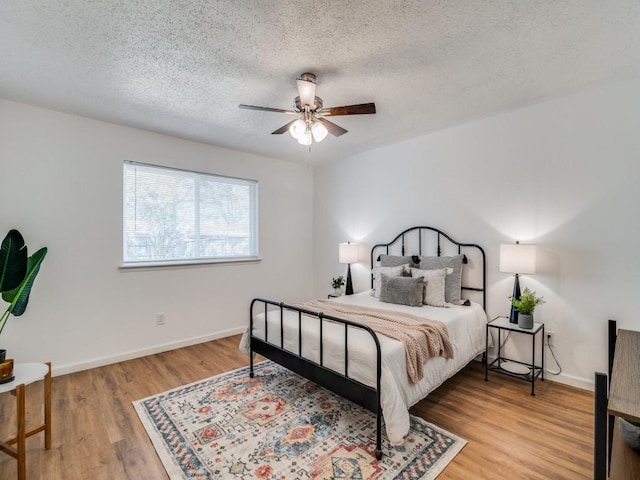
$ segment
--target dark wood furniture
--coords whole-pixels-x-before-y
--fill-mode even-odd
[[[381,378],[381,350],[379,341],[375,333],[369,327],[343,319],[310,311],[280,302],[256,297],[251,303],[250,310],[250,374],[253,378],[253,352],[257,353],[326,388],[368,409],[377,415],[376,456],[379,460],[382,456],[381,442],[382,420],[380,378]],[[475,283],[463,274],[462,290],[481,293],[482,306],[485,307],[486,260],[484,250],[478,245],[458,242],[443,232],[435,228],[426,226],[417,226],[405,230],[388,243],[375,245],[371,253],[371,268],[376,263],[380,253],[406,255],[407,248],[414,255],[432,254],[438,256],[452,254],[465,254],[464,264],[468,264],[467,252],[474,257]],[[362,329],[371,335],[376,346],[376,387],[368,386],[348,376],[348,331],[349,327]],[[320,332],[319,341],[320,361],[316,362],[302,356],[302,335],[299,333],[297,353],[284,348],[284,311],[296,312],[298,316],[298,333],[301,332],[302,315],[318,319]],[[338,372],[324,366],[322,335],[323,324],[326,320],[344,325],[345,367],[343,372]],[[268,341],[267,314],[270,308],[280,310],[279,345]],[[254,327],[254,310],[260,305],[264,308],[264,340],[253,335]]]
[[[596,371],[595,408],[594,480],[640,480],[640,455],[632,450],[623,440],[618,431],[618,418],[640,422],[640,332],[621,329],[617,331],[617,322],[609,320],[608,328],[609,344],[609,375]]]

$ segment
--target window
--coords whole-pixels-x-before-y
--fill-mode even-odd
[[[123,266],[131,266],[182,263],[201,263],[221,261],[254,260],[258,255],[257,222],[257,181],[232,178],[130,162],[125,162],[123,172],[124,191],[123,234]]]

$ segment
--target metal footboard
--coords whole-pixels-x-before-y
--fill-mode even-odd
[[[382,432],[381,387],[381,348],[377,336],[370,327],[333,316],[315,312],[283,303],[261,298],[256,298],[251,301],[250,312],[250,377],[254,377],[254,365],[253,354],[257,353],[365,408],[376,414],[376,459],[382,458],[381,438]],[[349,327],[365,330],[371,335],[376,347],[376,388],[366,385],[348,376],[349,340]],[[325,321],[344,325],[344,373],[326,367],[324,363],[323,330]],[[319,323],[319,363],[302,356],[302,319],[303,315],[317,319]],[[293,352],[284,348],[284,311],[296,312],[298,317],[298,352]],[[268,317],[270,305],[272,312],[279,310],[280,314],[279,323],[279,345],[269,342]],[[264,340],[254,336],[254,309],[262,305],[264,309]]]

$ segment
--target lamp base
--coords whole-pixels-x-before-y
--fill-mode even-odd
[[[509,322],[513,324],[517,324],[518,323],[518,319],[519,313],[516,308],[512,305],[509,318]]]
[[[354,292],[352,282],[350,267],[350,264],[348,264],[347,274],[346,287],[345,294],[348,295],[352,295]]]
[[[520,299],[521,293],[519,282],[519,276],[516,272],[515,276],[514,287],[512,298]],[[512,303],[511,310],[509,319],[510,323],[518,324],[518,311],[515,306],[514,307]]]

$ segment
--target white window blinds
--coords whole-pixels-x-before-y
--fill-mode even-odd
[[[253,259],[258,257],[257,218],[257,181],[239,179],[129,162],[125,162],[123,174],[124,184],[123,240],[124,250],[123,257],[125,265],[141,263],[165,263]]]

